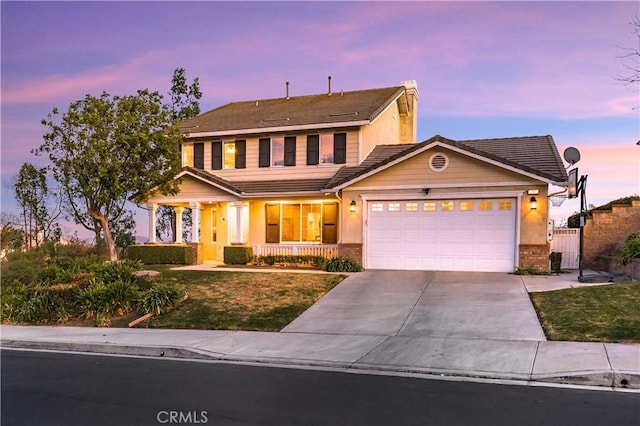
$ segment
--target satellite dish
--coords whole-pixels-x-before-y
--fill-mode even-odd
[[[572,165],[576,164],[580,159],[580,153],[577,148],[571,147],[569,147],[565,149],[563,154],[565,161]]]

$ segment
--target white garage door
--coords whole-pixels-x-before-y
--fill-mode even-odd
[[[473,271],[488,271],[513,272],[515,263],[516,217],[516,199],[501,199],[435,200],[370,201],[368,205],[367,238],[367,269],[422,270]]]

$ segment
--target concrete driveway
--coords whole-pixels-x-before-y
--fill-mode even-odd
[[[433,271],[367,271],[351,275],[285,328],[281,332],[427,337],[514,340],[546,340],[522,279],[518,276],[504,273],[449,272]]]

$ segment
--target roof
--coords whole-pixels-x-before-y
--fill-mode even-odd
[[[244,134],[278,128],[313,126],[317,128],[321,125],[359,125],[373,120],[390,104],[400,97],[406,90],[404,86],[393,87],[345,92],[236,102],[229,103],[182,122],[178,125],[182,130],[189,133],[191,137],[219,135],[227,133]]]
[[[331,188],[336,188],[379,169],[397,160],[401,160],[426,149],[435,144],[446,146],[491,160],[553,182],[560,183],[566,182],[567,174],[553,139],[550,135],[541,136],[456,141],[437,135],[420,143],[408,145],[378,145],[359,166],[344,167],[338,171],[331,180],[329,184]]]

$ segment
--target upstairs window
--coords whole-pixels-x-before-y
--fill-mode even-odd
[[[327,133],[316,135],[309,135],[307,138],[307,165],[328,164],[346,164],[346,133],[337,133],[333,134]]]
[[[246,140],[236,140],[232,142],[212,142],[212,162],[211,166],[213,170],[230,169],[242,169],[246,167]]]
[[[183,167],[190,166],[188,167],[193,167],[194,163],[194,145],[190,143],[188,144],[183,144],[182,147],[182,165]]]
[[[277,136],[279,137],[263,138],[259,138],[259,167],[296,166],[296,136]]]

